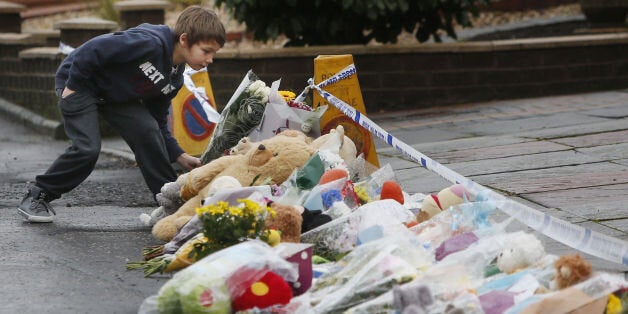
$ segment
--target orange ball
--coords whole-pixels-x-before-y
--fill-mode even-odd
[[[399,184],[394,181],[388,180],[384,181],[382,187],[380,196],[380,200],[387,199],[391,199],[395,200],[401,204],[404,204],[404,199],[403,192]]]

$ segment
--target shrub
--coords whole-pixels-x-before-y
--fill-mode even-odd
[[[383,43],[396,42],[398,35],[404,30],[410,32],[416,31],[416,37],[421,43],[432,37],[438,42],[442,41],[439,32],[443,31],[455,39],[454,23],[464,26],[470,26],[470,14],[477,15],[479,6],[488,4],[488,0],[313,0],[309,1],[287,0],[216,0],[216,5],[224,5],[238,21],[246,23],[248,30],[252,32],[255,39],[262,40],[275,39],[282,33],[290,40],[288,44],[292,46],[307,45],[366,44],[372,39]]]
[[[99,8],[98,13],[101,18],[119,23],[120,21],[120,17],[118,12],[115,8],[114,5],[116,1],[117,0],[100,0],[99,3]]]

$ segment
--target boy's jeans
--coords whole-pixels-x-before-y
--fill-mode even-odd
[[[94,168],[101,149],[101,137],[99,123],[99,116],[103,117],[124,139],[135,154],[135,158],[146,182],[153,195],[157,194],[165,183],[175,181],[177,176],[169,160],[164,140],[157,123],[145,105],[138,102],[119,104],[106,103],[102,100],[84,92],[75,92],[61,99],[61,90],[56,90],[59,97],[59,105],[64,121],[65,132],[71,141],[71,146],[53,162],[45,174],[36,177],[36,185],[49,192],[54,198],[58,198],[63,194],[72,190],[87,178]]]

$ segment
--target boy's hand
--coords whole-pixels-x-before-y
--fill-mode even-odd
[[[65,87],[62,93],[61,98],[64,98],[70,95],[75,92],[74,90],[70,89],[67,87]]]
[[[201,166],[201,164],[200,159],[190,155],[186,153],[182,153],[177,159],[177,162],[187,171],[189,171],[197,167]]]

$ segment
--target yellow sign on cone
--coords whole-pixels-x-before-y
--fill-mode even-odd
[[[319,94],[315,92],[313,98],[314,107],[329,105],[328,109],[322,117],[320,122],[321,128],[321,134],[325,134],[339,125],[343,126],[347,136],[353,140],[359,153],[362,152],[366,160],[370,163],[379,168],[379,163],[371,133],[367,130],[348,117],[332,105],[327,103]],[[357,74],[324,87],[323,89],[352,106],[362,114],[366,115],[366,111],[357,75]],[[352,55],[320,55],[314,59],[314,76],[315,84],[322,82],[348,66],[354,63]]]
[[[216,124],[209,121],[201,103],[189,89],[184,85],[172,101],[169,118],[170,131],[177,140],[183,150],[187,153],[194,156],[199,156],[203,153],[207,146]],[[216,110],[216,106],[213,94],[211,83],[207,71],[199,71],[190,76],[196,87],[204,87],[209,104]]]

